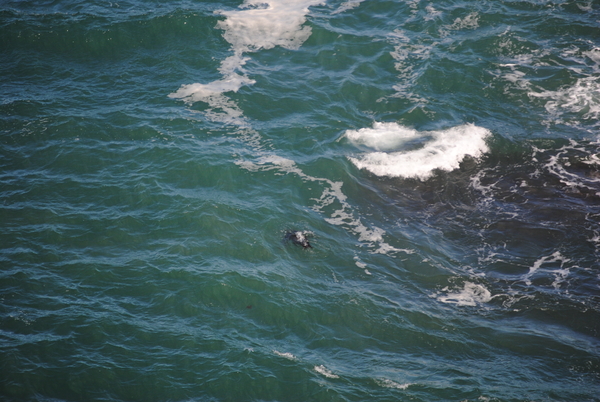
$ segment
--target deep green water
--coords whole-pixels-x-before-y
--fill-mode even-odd
[[[0,1],[0,401],[600,401],[600,3],[593,1],[364,1],[270,0],[253,2],[149,1],[15,1]],[[288,231],[304,232],[313,247],[305,249],[283,239]]]

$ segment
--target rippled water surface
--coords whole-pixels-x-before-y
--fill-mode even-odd
[[[600,401],[600,5],[594,1],[466,1],[284,0],[204,2],[198,1],[8,1],[0,3],[0,400],[15,401]]]

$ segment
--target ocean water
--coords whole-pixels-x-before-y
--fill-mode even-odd
[[[600,3],[594,0],[489,0],[471,1],[301,0],[195,1],[3,0],[0,9],[0,400],[12,401],[600,401]],[[307,238],[312,247],[302,247],[290,240],[293,231]]]

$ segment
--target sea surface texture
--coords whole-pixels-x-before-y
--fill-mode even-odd
[[[600,3],[595,0],[407,0],[234,0],[217,2],[188,0],[5,0],[0,3],[0,401],[282,401],[600,401]]]

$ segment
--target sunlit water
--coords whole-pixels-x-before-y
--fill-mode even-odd
[[[211,2],[189,1],[11,1],[0,3],[0,400],[20,401],[600,401],[600,5],[593,1],[359,1],[280,0]]]

